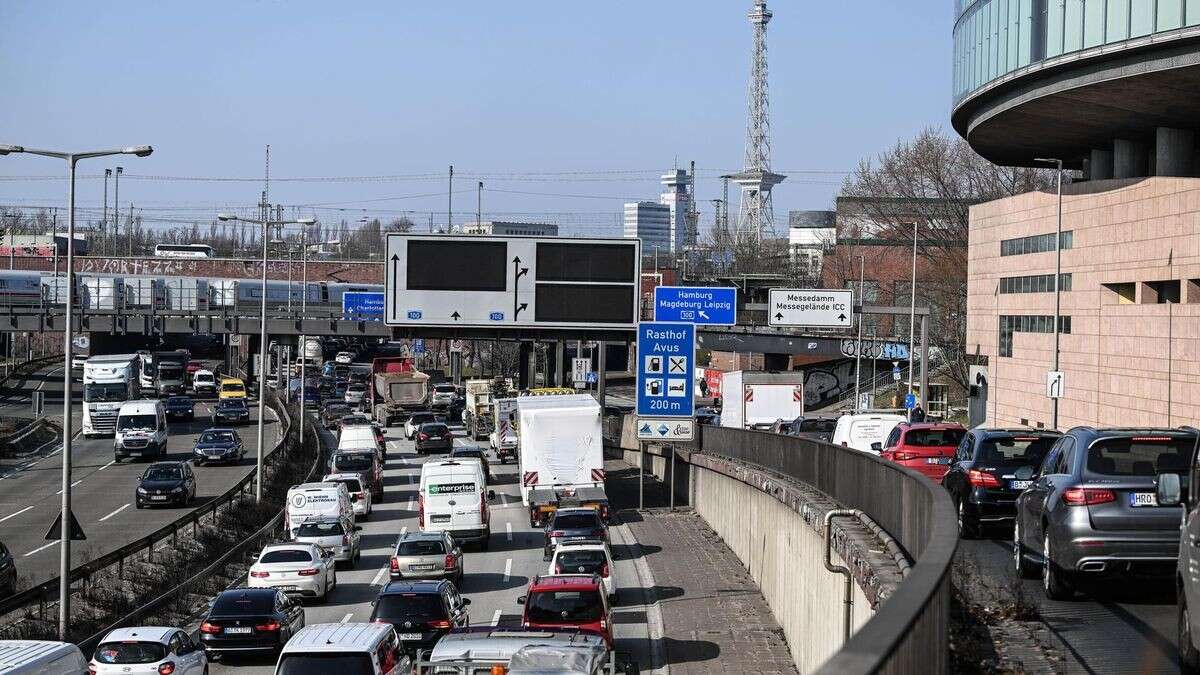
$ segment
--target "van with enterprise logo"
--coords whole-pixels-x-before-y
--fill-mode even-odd
[[[289,489],[286,500],[285,515],[289,539],[294,538],[299,527],[309,518],[322,516],[347,519],[352,524],[355,520],[352,503],[345,483],[337,482],[321,482],[300,484]]]
[[[489,502],[495,498],[494,491],[486,490],[486,480],[479,459],[461,459],[426,463],[422,465],[419,496],[419,524],[422,531],[447,531],[457,542],[477,542],[482,550],[488,550],[490,535],[490,511]]]

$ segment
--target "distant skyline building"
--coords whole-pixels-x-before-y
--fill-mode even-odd
[[[624,237],[641,239],[642,245],[642,255],[650,256],[656,253],[660,256],[671,256],[671,221],[672,211],[670,206],[650,201],[625,203],[624,212]]]
[[[553,224],[504,221],[469,221],[462,226],[462,233],[467,234],[472,234],[506,236],[530,236],[555,237],[559,234],[558,225]]]
[[[812,279],[821,278],[823,260],[825,252],[832,249],[836,242],[836,212],[827,210],[790,211],[789,218],[788,247],[790,260],[798,271]]]
[[[696,241],[689,241],[690,221],[693,216],[693,198],[690,188],[693,183],[693,178],[685,169],[676,169],[662,176],[661,180],[664,190],[660,197],[660,203],[670,208],[670,228],[669,239],[671,243],[670,253],[674,255],[681,254],[689,246],[694,246]]]

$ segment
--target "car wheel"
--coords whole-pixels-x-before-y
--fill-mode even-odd
[[[138,509],[143,509],[144,507],[143,503],[140,501],[135,500],[135,508]]]
[[[1177,626],[1177,644],[1179,653],[1180,667],[1182,673],[1189,675],[1200,673],[1200,652],[1194,646],[1191,634],[1190,619],[1185,592],[1181,587],[1178,592],[1177,611],[1178,615]]]
[[[1036,573],[1034,566],[1029,562],[1026,553],[1025,547],[1022,542],[1020,528],[1020,520],[1019,516],[1014,526],[1013,554],[1014,564],[1014,570],[1017,577],[1021,579],[1030,579],[1034,577]]]
[[[193,463],[197,467],[202,467],[204,463],[203,460],[199,459],[195,459]]]
[[[1053,600],[1066,600],[1074,596],[1065,574],[1053,560],[1050,545],[1050,537],[1047,532],[1043,538],[1043,555],[1044,561],[1042,573],[1043,577],[1043,589],[1047,598]]]
[[[972,523],[969,519],[969,515],[966,511],[966,500],[960,497],[957,501],[957,514],[960,539],[973,539],[977,537],[979,533],[979,528],[978,523]]]

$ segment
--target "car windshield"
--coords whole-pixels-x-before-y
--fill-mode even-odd
[[[244,392],[244,386],[240,383],[223,383],[221,389],[222,391],[228,393],[237,393]]]
[[[235,400],[226,400],[218,404],[218,408],[224,410],[235,410],[237,411],[248,410],[248,406],[243,401]]]
[[[471,458],[486,459],[482,451],[475,449],[468,450],[462,449],[452,451],[451,456],[456,458],[460,457]]]
[[[557,515],[553,521],[552,529],[574,530],[587,529],[600,529],[602,526],[595,512],[583,514],[567,514]]]
[[[443,424],[439,423],[429,423],[421,425],[419,432],[432,435],[442,435],[447,432],[447,427]]]
[[[193,382],[204,382],[208,383],[213,381],[214,377],[211,373],[202,372],[198,372],[193,375]]]
[[[117,427],[118,431],[135,430],[155,430],[157,423],[157,416],[153,414],[137,414],[120,416]]]
[[[793,427],[797,433],[813,432],[820,433],[826,433],[834,431],[836,424],[836,420],[832,419],[805,419],[800,421],[798,427]]]
[[[1162,473],[1178,473],[1187,471],[1192,451],[1195,445],[1195,439],[1165,436],[1144,436],[1111,439],[1099,441],[1089,448],[1087,458],[1088,473],[1109,476],[1155,476]]]
[[[446,619],[445,611],[439,593],[403,593],[401,594],[388,594],[379,596],[375,609],[372,614],[372,620],[379,619],[388,621],[409,620],[424,622]]]
[[[172,397],[167,400],[167,405],[174,406],[188,406],[192,405],[191,399],[187,397]]]
[[[544,591],[532,593],[527,601],[527,615],[529,622],[552,623],[601,620],[603,608],[599,592],[594,589],[584,591]]]
[[[340,536],[346,534],[340,522],[314,522],[312,523],[305,523],[300,526],[297,532],[297,536],[304,537],[323,537]]]
[[[435,385],[435,391],[438,393],[454,393],[455,389],[454,385]]]
[[[204,432],[199,439],[199,443],[210,444],[229,444],[235,442],[235,435],[231,432]]]
[[[158,375],[160,379],[181,379],[183,372],[183,368],[174,364],[164,364],[159,366],[158,371]]]
[[[366,425],[370,423],[370,420],[364,416],[360,415],[351,415],[349,416],[344,416],[341,421],[342,426],[345,427],[359,425]]]
[[[905,446],[916,447],[955,447],[959,445],[965,435],[965,430],[961,429],[913,429],[907,431],[902,442]]]
[[[396,556],[417,556],[440,555],[445,553],[444,543],[440,540],[427,539],[425,540],[419,540],[401,541],[397,546]]]
[[[347,391],[350,392],[360,393],[365,391],[365,385],[357,383],[348,385]]]
[[[140,664],[153,663],[163,660],[167,655],[166,646],[160,643],[130,641],[128,642],[118,642],[104,643],[98,646],[94,654],[94,658],[98,663],[107,664]]]
[[[337,479],[335,482],[341,483],[345,485],[349,493],[353,493],[362,492],[361,482],[357,479]]]
[[[237,591],[228,591],[219,595],[213,605],[210,616],[252,614],[265,614],[274,611],[274,593],[248,593]]]
[[[283,549],[267,551],[261,555],[259,563],[307,563],[313,560],[309,551],[301,549]]]
[[[603,550],[571,550],[561,551],[556,558],[557,573],[597,573],[606,562],[606,558]]]
[[[147,470],[143,477],[146,481],[173,481],[182,479],[182,470],[178,467],[166,466],[160,467],[152,467]]]
[[[1009,464],[1039,466],[1050,447],[1057,441],[1057,437],[1051,436],[1014,436],[1006,437],[987,438],[982,441],[979,454],[976,462],[987,464]]]
[[[373,469],[373,455],[366,453],[341,453],[334,456],[334,467],[340,471],[366,471]]]
[[[367,653],[290,653],[282,656],[275,675],[325,675],[329,673],[341,673],[348,674],[371,673],[376,672]]]
[[[123,401],[127,399],[127,385],[123,383],[112,383],[102,384],[90,383],[84,386],[84,400],[88,402],[112,402]]]

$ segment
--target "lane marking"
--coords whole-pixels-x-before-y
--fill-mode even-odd
[[[512,524],[510,522],[506,524],[506,535],[507,541],[512,542],[513,538]]]
[[[80,479],[70,484],[71,489],[72,488],[76,486],[83,481]],[[56,492],[57,495],[61,495],[63,491],[62,489],[61,489]]]
[[[105,516],[99,519],[99,522],[103,522],[118,514],[130,506],[129,502]]]
[[[46,549],[59,544],[59,541],[55,540],[36,549],[25,554],[23,557],[28,557],[38,553]]]
[[[97,471],[102,471],[116,463],[115,462],[115,460],[114,460],[97,469]]]
[[[390,568],[390,564],[381,568],[376,574],[369,585],[375,586],[380,584],[383,576],[388,572]]]
[[[412,511],[414,510],[415,502],[415,498],[411,497],[409,498],[407,505],[407,509],[408,511]]]
[[[498,626],[501,616],[502,612],[498,608],[494,613],[491,624],[493,627]]]
[[[344,624],[349,622],[352,617],[353,617],[353,613],[348,613],[341,619],[340,623]]]
[[[504,582],[509,582],[511,576],[512,564],[512,559],[510,558],[506,560],[503,579]]]
[[[3,522],[30,510],[35,507],[31,505],[14,513],[4,517],[0,518],[0,522]]]

